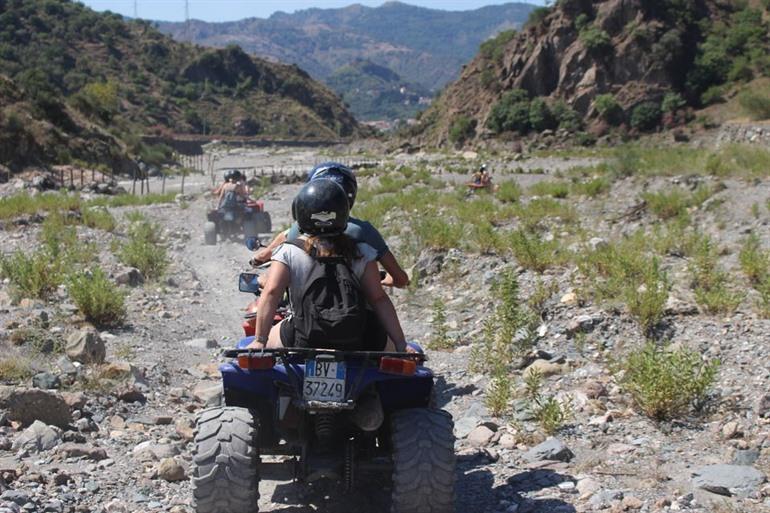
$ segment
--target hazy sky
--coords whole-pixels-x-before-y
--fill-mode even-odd
[[[258,17],[265,18],[276,11],[291,12],[312,7],[327,8],[342,7],[356,3],[374,7],[382,4],[385,0],[189,0],[190,17],[210,21],[221,21],[236,20],[249,17]],[[128,16],[134,16],[134,6],[137,6],[138,17],[152,20],[181,21],[185,19],[185,0],[81,0],[82,3],[96,10],[108,10]],[[473,9],[486,5],[507,3],[513,0],[408,0],[404,3],[437,9],[452,10],[466,10]],[[541,4],[542,0],[515,0]]]

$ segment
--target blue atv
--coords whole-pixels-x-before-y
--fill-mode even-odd
[[[412,344],[417,353],[399,353],[331,350],[314,348],[289,348],[270,350],[245,350],[254,337],[246,337],[224,355],[231,360],[221,366],[225,405],[205,410],[198,417],[195,434],[192,482],[196,513],[252,513],[258,511],[260,475],[272,474],[276,465],[290,468],[296,481],[311,481],[323,477],[342,480],[347,490],[353,488],[360,474],[388,473],[392,480],[392,513],[454,513],[455,443],[452,417],[446,412],[432,407],[433,372],[423,365],[426,359],[418,345]],[[276,463],[260,462],[260,455],[281,455],[285,461]],[[241,292],[257,292],[251,287],[241,279]]]

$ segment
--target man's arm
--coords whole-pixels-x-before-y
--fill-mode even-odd
[[[386,251],[379,260],[383,267],[384,267],[388,274],[382,282],[382,285],[387,286],[393,286],[399,288],[403,288],[409,285],[410,281],[409,277],[405,271],[401,267],[392,252]]]

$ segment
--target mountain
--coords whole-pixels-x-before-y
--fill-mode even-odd
[[[574,133],[588,129],[595,136],[612,130],[634,133],[681,125],[690,119],[692,109],[720,101],[725,94],[766,73],[770,68],[767,7],[751,7],[759,3],[724,2],[713,0],[644,1],[640,0],[561,0],[552,8],[539,8],[521,32],[504,32],[483,44],[478,54],[465,68],[461,75],[423,115],[411,133],[416,142],[431,144],[462,143],[476,139],[560,128]]]
[[[64,0],[0,0],[0,73],[4,76],[0,93],[0,140],[27,141],[31,144],[2,149],[2,163],[10,163],[17,167],[29,163],[61,162],[71,158],[93,161],[93,149],[74,144],[78,138],[92,139],[95,133],[112,154],[138,154],[143,151],[139,136],[143,134],[197,133],[287,138],[335,139],[361,133],[359,125],[336,96],[295,66],[280,64],[249,56],[236,45],[217,50],[179,43],[142,21],[127,21],[115,14],[95,12],[78,3]],[[58,141],[56,152],[47,144]]]
[[[403,119],[412,118],[429,103],[431,93],[422,86],[408,83],[392,70],[365,59],[358,59],[349,65],[339,69],[325,80],[330,88],[339,94],[359,120],[370,121],[385,119]]]
[[[295,63],[315,78],[327,79],[339,69],[359,59],[365,59],[394,71],[406,81],[431,90],[437,89],[457,77],[463,64],[474,56],[480,43],[502,30],[520,26],[535,6],[524,3],[513,3],[485,7],[470,11],[447,11],[417,7],[398,2],[388,2],[377,8],[354,5],[337,9],[307,9],[290,14],[279,12],[266,19],[251,18],[233,22],[213,23],[191,20],[188,31],[185,23],[157,22],[158,29],[180,40],[190,40],[199,44],[216,47],[237,44],[252,54],[286,63]]]

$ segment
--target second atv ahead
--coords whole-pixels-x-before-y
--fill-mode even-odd
[[[207,214],[207,221],[204,226],[204,242],[208,245],[215,245],[218,239],[238,239],[256,237],[260,234],[272,232],[272,225],[269,213],[265,212],[263,202],[249,199],[244,203],[240,203],[236,206],[231,208],[222,208],[210,210]]]

